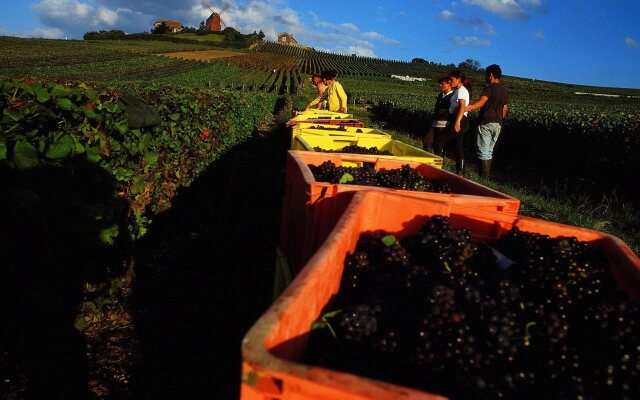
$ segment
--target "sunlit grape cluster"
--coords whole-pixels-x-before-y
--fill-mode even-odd
[[[406,165],[396,169],[385,169],[375,170],[374,164],[365,163],[362,167],[353,167],[337,166],[331,161],[326,161],[318,166],[310,164],[308,166],[313,174],[316,181],[320,182],[339,183],[346,183],[355,185],[374,186],[403,190],[445,193],[450,193],[451,189],[448,184],[424,177],[419,171]]]
[[[414,235],[399,240],[383,230],[362,234],[354,252],[347,256],[339,293],[329,308],[339,311],[331,321],[335,338],[324,330],[312,331],[307,361],[329,367],[438,393],[456,399],[640,399],[640,307],[615,286],[607,259],[588,244],[571,237],[553,238],[515,228],[491,244],[475,242],[469,230],[455,228],[447,217],[434,216]]]

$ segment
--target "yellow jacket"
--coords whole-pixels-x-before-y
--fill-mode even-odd
[[[333,112],[338,112],[343,106],[346,113],[347,105],[347,96],[342,86],[338,81],[334,81],[331,85],[328,85],[324,92],[309,104],[306,108],[311,108],[319,103],[324,100],[328,100],[327,110]]]

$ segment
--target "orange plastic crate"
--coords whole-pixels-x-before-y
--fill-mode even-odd
[[[485,210],[503,212],[514,215],[518,213],[520,200],[441,169],[416,162],[408,162],[367,155],[363,156],[352,154],[308,152],[304,151],[289,151],[285,179],[285,192],[282,215],[280,245],[287,255],[293,271],[298,271],[324,240],[332,229],[355,191],[374,190],[401,193],[414,197],[436,200],[474,207]],[[379,187],[329,183],[316,181],[307,164],[320,165],[325,161],[332,161],[335,165],[361,166],[365,163],[374,163],[376,169],[396,169],[408,164],[419,171],[423,176],[451,185],[452,193],[448,194],[427,192],[407,191]]]
[[[379,191],[357,192],[344,214],[329,237],[287,289],[254,325],[244,338],[242,346],[243,359],[241,393],[241,400],[266,399],[290,400],[351,399],[395,399],[434,400],[442,397],[408,388],[336,371],[297,363],[306,346],[311,324],[318,318],[326,305],[339,289],[345,256],[354,251],[361,232],[382,229],[388,231],[400,238],[417,232],[428,217],[439,214],[449,216],[453,225],[471,229],[474,239],[482,241],[493,241],[516,225],[522,230],[546,234],[552,237],[571,236],[591,243],[609,258],[615,281],[636,300],[640,300],[640,259],[618,238],[599,232],[530,218],[483,210]]]

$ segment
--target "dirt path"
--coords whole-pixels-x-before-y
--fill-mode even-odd
[[[160,54],[157,55],[188,60],[207,61],[215,59],[233,57],[237,57],[246,55],[247,53],[224,50],[205,50],[201,51],[181,52],[166,53]]]
[[[274,280],[275,252],[279,234],[280,213],[284,183],[284,170],[288,135],[283,129],[256,135],[242,144],[235,147],[216,162],[189,187],[176,197],[170,210],[156,219],[136,254],[136,277],[133,288],[132,305],[141,360],[133,374],[133,398],[203,398],[212,396],[222,399],[238,398],[239,393],[241,360],[240,346],[243,335],[270,305]]]
[[[77,263],[56,264],[54,260],[42,260],[37,271],[44,278],[28,286],[29,276],[11,283],[5,278],[21,275],[0,269],[1,303],[9,313],[10,324],[0,329],[0,399],[48,398],[55,399],[160,399],[205,398],[231,399],[239,397],[241,358],[240,347],[243,336],[271,303],[284,182],[284,170],[289,137],[284,128],[255,133],[246,141],[230,149],[187,188],[180,189],[171,209],[155,217],[147,235],[127,251],[134,261],[133,273],[127,275],[121,294],[102,319],[79,334],[72,325],[82,294],[71,289],[81,287],[81,268],[86,260],[79,257]],[[105,258],[92,260],[95,265],[105,262]],[[60,242],[71,241],[59,233]],[[63,257],[78,253],[68,250]]]

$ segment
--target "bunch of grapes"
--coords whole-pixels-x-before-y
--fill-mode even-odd
[[[329,130],[336,131],[347,131],[346,127],[342,125],[338,125],[337,127],[328,127],[320,125],[316,125],[318,126],[311,126],[307,129]]]
[[[454,227],[448,217],[432,216],[416,234],[399,240],[383,231],[363,233],[354,252],[347,256],[339,293],[335,297],[330,308],[342,310],[334,322],[336,337],[327,340],[323,331],[312,331],[309,362],[439,393],[454,399],[516,398],[521,399],[640,399],[640,306],[615,287],[607,259],[587,243],[568,237],[553,238],[515,228],[491,244],[474,242],[469,230]]]
[[[392,153],[386,150],[381,150],[374,146],[368,148],[366,147],[355,145],[349,145],[340,149],[332,150],[326,150],[318,146],[314,147],[314,151],[318,152],[335,153],[363,154],[366,155],[393,155]]]
[[[385,187],[402,190],[421,191],[427,192],[450,193],[451,189],[449,185],[445,183],[441,183],[423,176],[417,170],[412,168],[408,165],[404,165],[400,168],[396,169],[383,169],[376,171],[373,163],[366,163],[361,167],[351,167],[337,166],[331,161],[325,161],[321,165],[317,166],[310,164],[308,166],[313,174],[316,181],[334,183],[345,183],[357,185]],[[345,174],[349,174],[352,179],[344,180]]]

